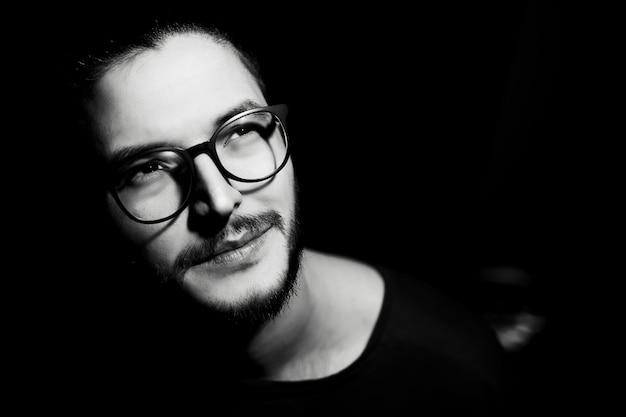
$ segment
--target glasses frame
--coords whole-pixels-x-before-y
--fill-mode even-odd
[[[116,167],[124,165],[129,161],[140,158],[145,155],[161,151],[172,151],[183,157],[190,167],[191,177],[190,185],[180,207],[173,213],[161,219],[153,220],[146,220],[135,217],[124,205],[115,188],[115,174],[110,175],[109,191],[117,204],[124,213],[134,221],[145,224],[153,224],[167,221],[179,215],[190,204],[192,195],[196,185],[198,175],[194,160],[199,154],[207,154],[212,160],[222,175],[227,179],[231,179],[240,182],[251,183],[264,181],[274,176],[286,166],[290,156],[290,144],[286,127],[287,105],[283,104],[277,104],[248,110],[237,114],[227,120],[218,127],[210,139],[185,149],[180,147],[162,146],[146,150],[130,156],[121,161]],[[247,115],[264,112],[273,114],[278,119],[279,127],[282,131],[286,147],[285,156],[282,162],[273,173],[262,178],[250,180],[239,177],[231,173],[222,165],[215,148],[215,136],[227,125]]]

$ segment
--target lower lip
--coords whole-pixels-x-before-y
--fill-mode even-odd
[[[266,232],[251,240],[241,247],[218,254],[208,261],[206,264],[218,266],[242,266],[255,263],[253,259],[251,259],[261,248],[266,238]]]

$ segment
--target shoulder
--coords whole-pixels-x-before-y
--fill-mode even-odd
[[[387,291],[387,299],[389,306],[389,314],[397,320],[399,316],[412,319],[410,323],[405,320],[400,321],[408,326],[419,327],[421,331],[428,331],[461,341],[466,347],[468,344],[483,345],[485,349],[500,351],[501,347],[493,330],[482,316],[442,290],[436,287],[424,278],[406,271],[399,270],[384,266],[376,266],[384,280]]]
[[[386,291],[385,309],[386,319],[385,338],[390,345],[403,345],[410,349],[419,350],[426,357],[430,357],[447,364],[452,369],[473,374],[478,378],[489,380],[495,385],[506,384],[511,376],[511,366],[507,355],[498,340],[495,332],[483,317],[443,291],[435,287],[427,281],[416,275],[407,272],[379,266],[377,268],[385,279]]]

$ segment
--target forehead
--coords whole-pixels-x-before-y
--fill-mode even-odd
[[[147,50],[117,64],[104,74],[97,87],[95,98],[89,107],[104,146],[105,152],[124,145],[132,145],[152,140],[162,140],[198,134],[209,128],[212,122],[226,109],[234,107],[244,101],[263,102],[262,93],[257,82],[243,64],[234,50],[201,35],[177,35],[170,38],[159,48]]]
[[[242,65],[234,51],[229,46],[215,41],[209,37],[198,34],[177,34],[166,38],[163,43],[154,48],[142,50],[129,58],[122,60],[111,68],[103,77],[101,85],[105,85],[109,82],[115,81],[119,76],[130,77],[137,75],[141,76],[146,82],[163,80],[169,78],[184,78],[196,75],[198,71],[209,71],[223,69],[227,66],[236,67]]]

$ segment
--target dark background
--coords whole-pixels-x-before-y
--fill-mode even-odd
[[[567,7],[551,1],[429,3],[398,7],[373,4],[343,9],[317,3],[287,6],[260,3],[137,10],[66,7],[40,11],[33,27],[40,38],[27,58],[36,76],[27,77],[34,91],[25,107],[42,112],[33,126],[36,140],[28,163],[41,168],[37,177],[23,176],[29,186],[20,209],[26,214],[40,247],[46,248],[39,285],[61,300],[84,296],[81,291],[97,288],[82,272],[81,258],[97,238],[98,226],[85,210],[76,188],[86,186],[80,152],[63,133],[67,116],[62,79],[63,55],[105,32],[105,28],[138,25],[151,19],[202,17],[234,32],[237,41],[258,55],[267,83],[273,87],[271,101],[289,104],[288,125],[294,152],[293,157],[302,192],[302,221],[307,245],[321,250],[339,253],[413,272],[479,311],[486,309],[479,272],[484,267],[509,266],[527,271],[533,278],[532,297],[549,325],[520,359],[528,387],[528,409],[560,410],[563,395],[551,388],[572,389],[582,365],[571,365],[570,348],[577,335],[571,332],[586,322],[584,313],[572,320],[573,308],[585,307],[585,301],[571,299],[585,284],[578,265],[578,245],[583,229],[577,222],[582,197],[574,192],[581,180],[580,165],[570,157],[581,133],[573,103],[580,91],[572,91],[573,69],[564,57],[572,37],[565,27]],[[49,278],[57,274],[63,282],[51,285]]]

